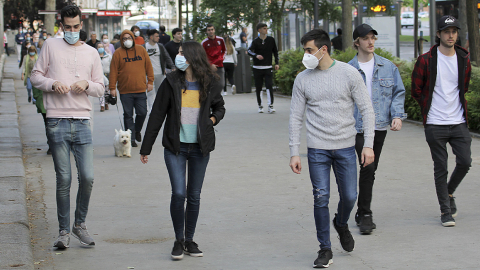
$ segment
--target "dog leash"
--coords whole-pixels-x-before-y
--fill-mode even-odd
[[[122,130],[126,131],[124,128],[121,120],[119,111],[118,106],[118,101],[115,105],[117,109],[117,114],[119,118],[120,123],[122,128]]]

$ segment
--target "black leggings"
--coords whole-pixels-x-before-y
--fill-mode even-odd
[[[253,72],[254,76],[256,90],[257,100],[259,106],[263,106],[262,103],[261,93],[263,85],[263,81],[265,78],[265,85],[267,92],[268,101],[268,105],[273,105],[274,99],[272,91],[273,85],[273,73],[272,68],[266,69],[257,69],[253,68]]]
[[[234,85],[234,76],[235,64],[233,63],[224,63],[225,77],[226,78],[225,81],[227,81],[227,78],[230,85]],[[225,93],[227,90],[227,84],[225,83],[224,88]]]

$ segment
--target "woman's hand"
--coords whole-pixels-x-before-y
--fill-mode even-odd
[[[140,155],[140,160],[143,164],[147,164],[148,162],[148,155]]]
[[[210,119],[214,125],[216,122],[216,118],[212,116],[211,118],[210,116]]]
[[[21,78],[22,82],[24,79],[24,73],[22,73]]]

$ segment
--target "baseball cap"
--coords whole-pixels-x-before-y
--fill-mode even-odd
[[[372,31],[375,35],[378,35],[377,31],[373,29],[370,25],[366,24],[362,24],[358,26],[357,26],[354,31],[353,34],[353,39],[355,40],[359,37],[363,37],[367,35],[368,33]]]
[[[456,18],[450,15],[445,15],[439,19],[437,23],[437,27],[438,31],[441,31],[449,27],[453,26],[459,28],[457,29],[461,29],[458,22]]]

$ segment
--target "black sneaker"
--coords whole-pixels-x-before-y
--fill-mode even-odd
[[[362,215],[361,215],[358,213],[356,213],[355,216],[355,221],[357,226],[360,226],[361,222]]]
[[[339,235],[339,239],[342,247],[345,251],[350,252],[354,250],[355,241],[354,240],[348,228],[348,224],[344,227],[339,227],[336,222],[337,213],[336,215],[335,213],[335,217],[333,220],[334,227]]]
[[[31,97],[28,97],[28,103],[30,103],[32,99]]]
[[[457,215],[458,214],[456,205],[455,201],[455,197],[451,196],[450,198],[449,196],[450,202],[450,204],[451,214],[454,219]]]
[[[450,227],[455,226],[455,221],[451,214],[449,213],[442,213],[441,218],[442,225],[445,227]]]
[[[189,255],[193,257],[203,257],[203,252],[198,249],[198,245],[195,242],[191,241],[186,241],[185,244],[185,250],[184,248],[185,254]]]
[[[177,240],[174,242],[174,246],[172,250],[171,255],[172,259],[176,260],[180,260],[183,259],[184,253],[184,241],[182,240]]]
[[[141,142],[141,132],[136,132],[135,135],[135,140],[139,142]]]
[[[370,214],[365,214],[361,219],[361,221],[360,226],[359,224],[361,234],[369,234],[373,231],[372,230],[376,228],[375,224],[373,222],[372,215]]]
[[[318,252],[318,256],[316,260],[314,261],[313,268],[328,268],[331,263],[332,265],[333,261],[333,254],[331,250],[329,249],[324,249],[319,251]]]
[[[134,147],[138,147],[137,143],[133,140],[131,142],[131,146]]]

